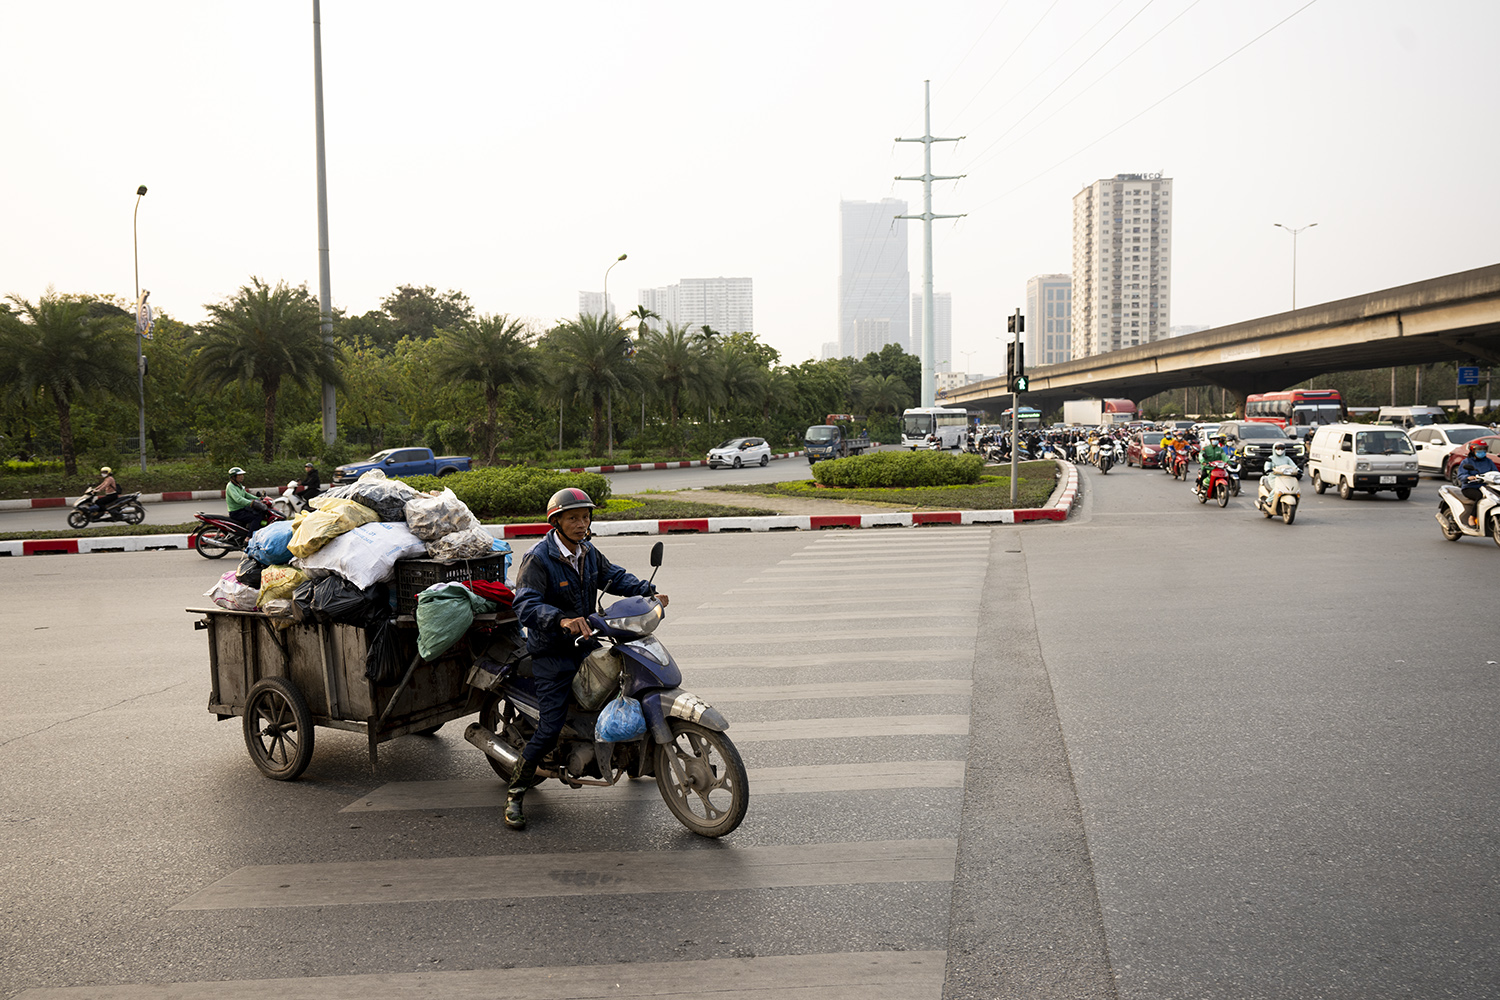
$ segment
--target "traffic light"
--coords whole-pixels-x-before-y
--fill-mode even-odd
[[[1014,377],[1011,381],[1011,390],[1018,393],[1028,391],[1029,383],[1029,377],[1023,374]]]

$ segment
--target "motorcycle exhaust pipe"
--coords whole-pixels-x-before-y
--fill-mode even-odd
[[[523,759],[520,753],[478,722],[469,725],[465,733],[465,739],[495,760],[504,765],[514,773]]]

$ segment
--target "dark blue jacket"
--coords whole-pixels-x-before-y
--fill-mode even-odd
[[[1474,488],[1480,484],[1467,481],[1469,476],[1478,476],[1497,470],[1494,460],[1487,455],[1480,460],[1471,455],[1465,457],[1460,464],[1457,471],[1457,485],[1461,488]]]
[[[623,596],[647,596],[656,593],[655,587],[613,564],[589,542],[582,543],[581,575],[558,556],[554,528],[522,558],[518,571],[513,610],[527,631],[528,648],[532,654],[574,656],[573,636],[561,628],[561,620],[588,616],[596,611],[600,591]]]

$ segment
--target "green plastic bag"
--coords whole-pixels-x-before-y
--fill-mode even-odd
[[[417,599],[416,619],[418,628],[418,653],[425,662],[435,660],[455,644],[471,628],[475,614],[494,612],[498,606],[474,593],[460,583],[448,582],[434,585],[419,593]]]

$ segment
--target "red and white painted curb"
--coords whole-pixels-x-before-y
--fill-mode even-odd
[[[1078,495],[1078,471],[1073,464],[1061,461],[1062,485],[1045,507],[1025,509],[862,514],[788,515],[698,518],[598,522],[593,529],[597,536],[653,535],[679,533],[729,533],[862,528],[917,527],[928,525],[1014,524],[1035,521],[1065,521]],[[193,536],[180,534],[0,541],[0,556],[69,553],[172,550],[193,548]],[[550,529],[546,523],[485,526],[497,538],[511,539],[541,536]]]
[[[224,499],[225,490],[207,490],[205,491],[182,491],[151,494],[141,494],[138,499],[143,503],[177,502]],[[41,498],[0,500],[0,511],[71,507],[75,506],[80,497],[60,497],[58,498]],[[265,493],[278,497],[285,488],[281,487],[271,487],[251,488],[252,493]]]

